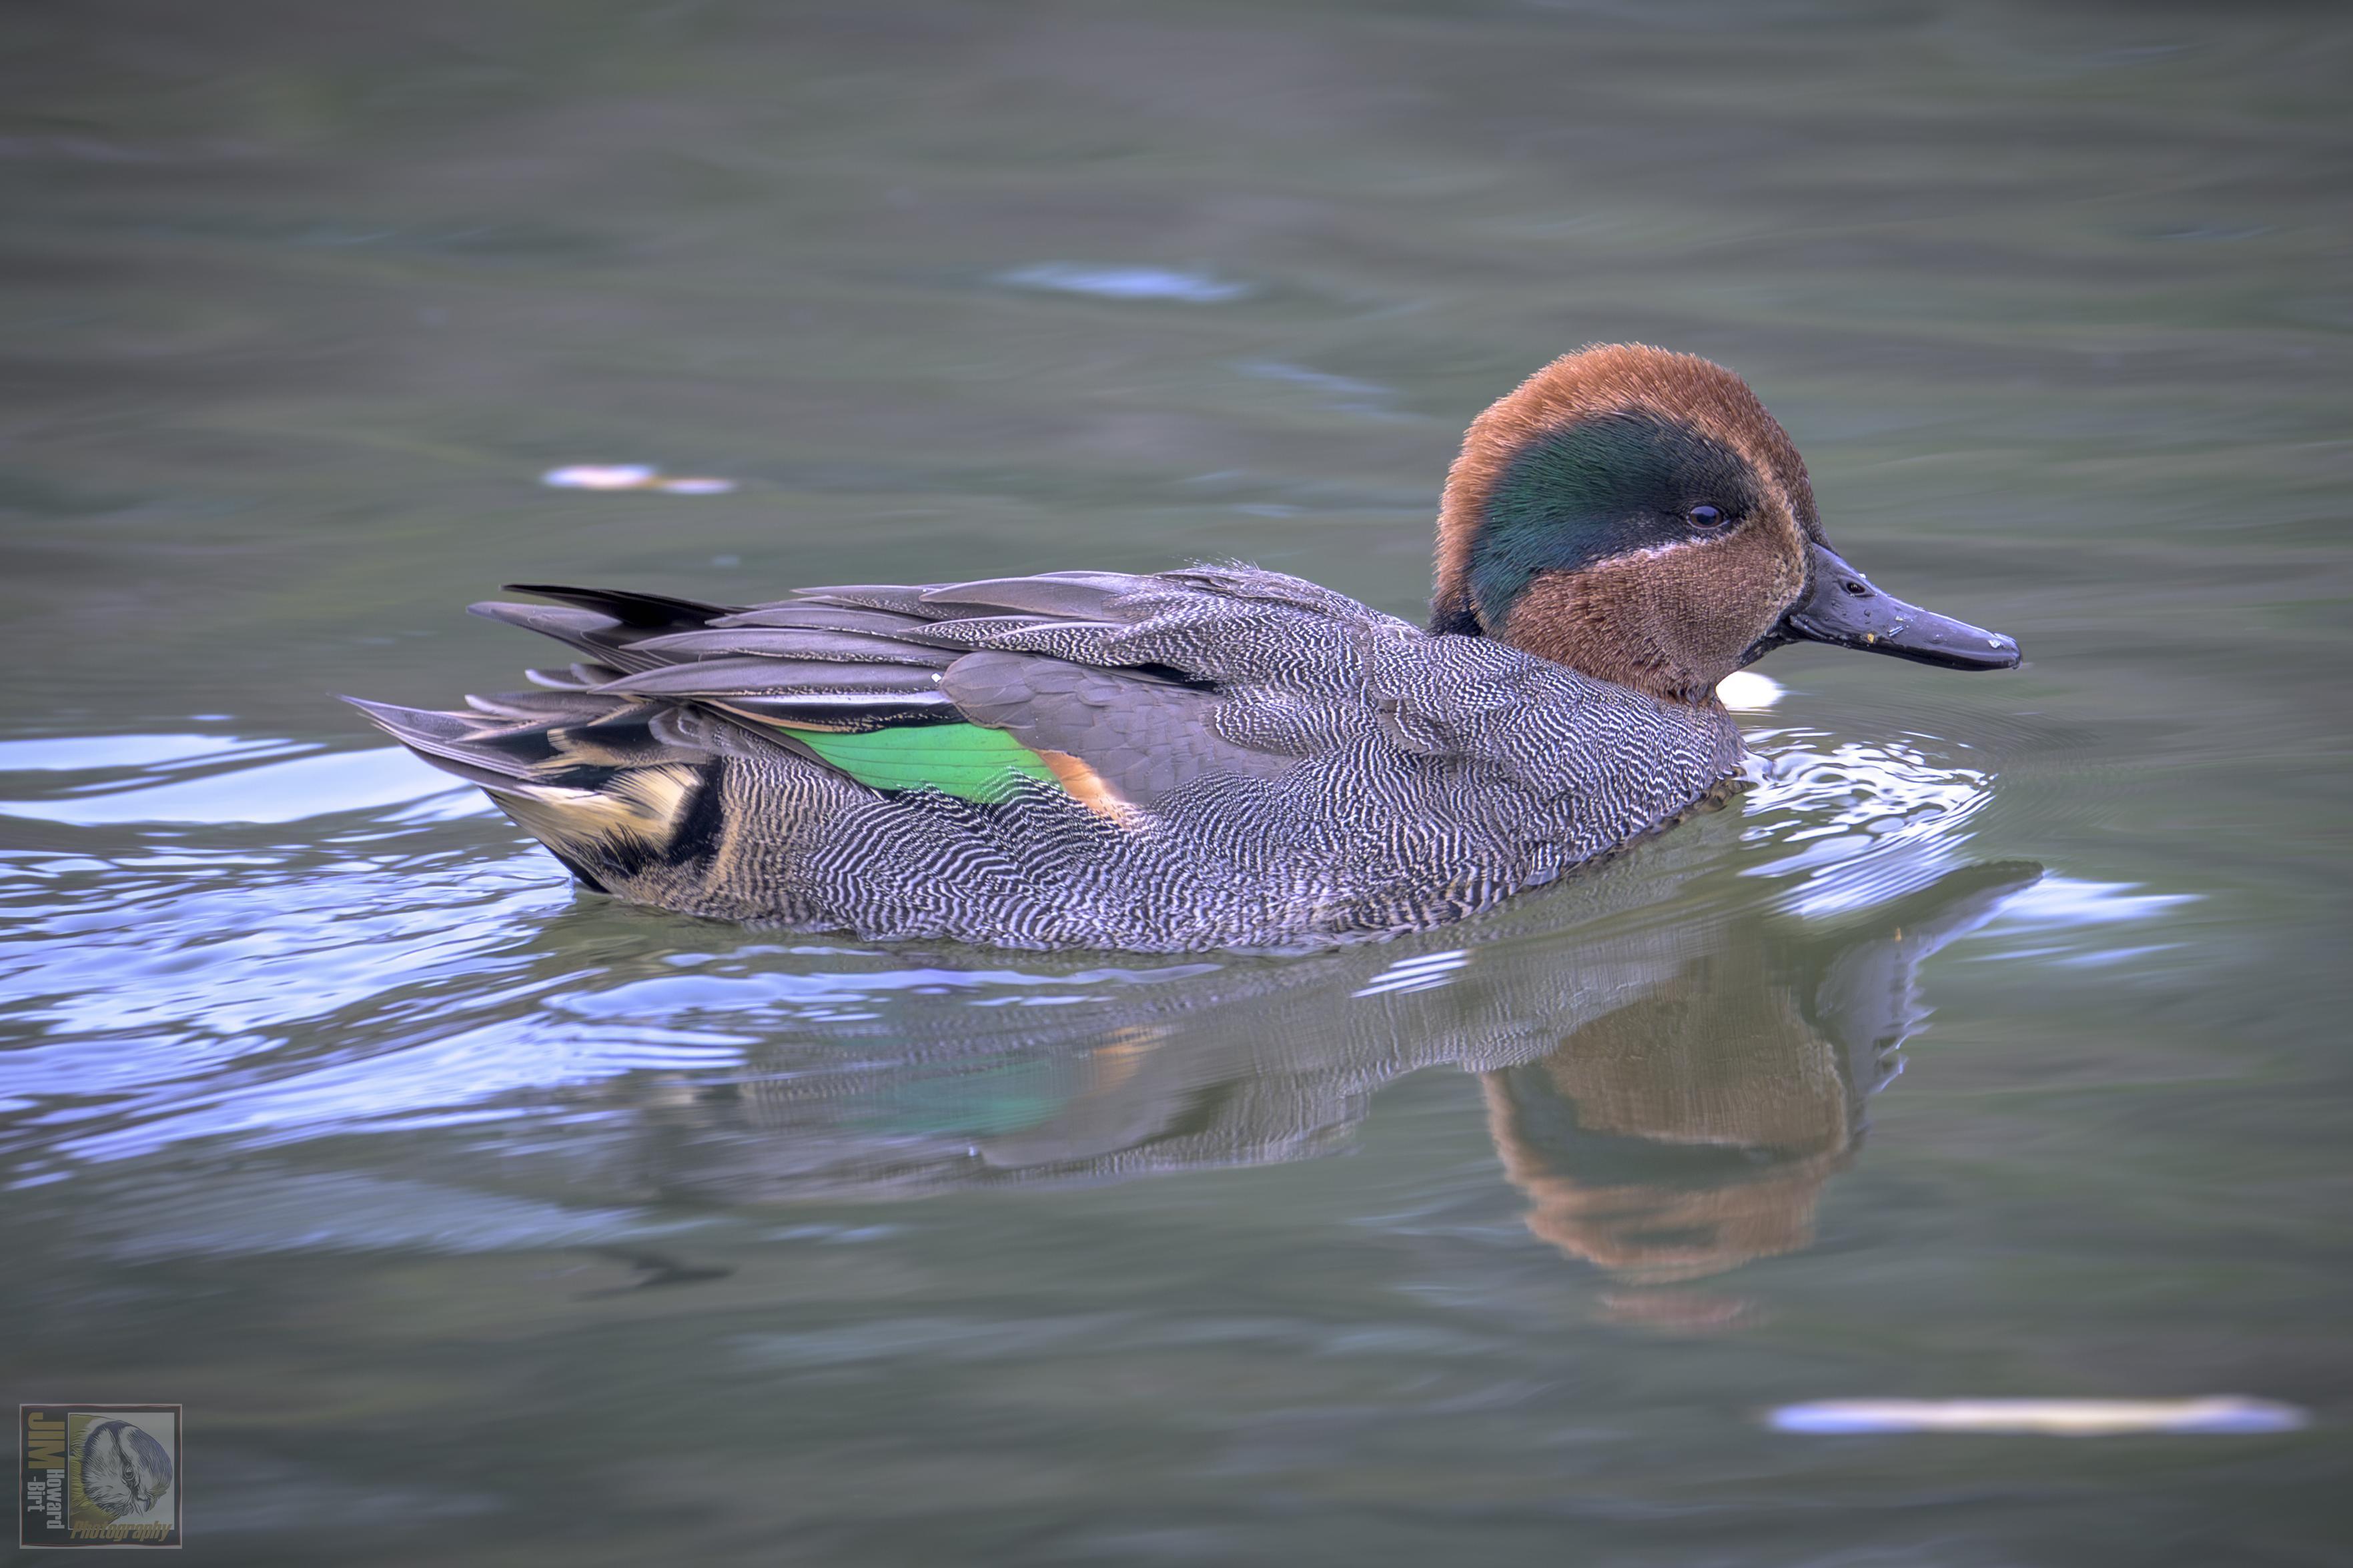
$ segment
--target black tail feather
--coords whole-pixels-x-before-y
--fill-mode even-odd
[[[634,630],[687,630],[705,626],[712,618],[740,613],[740,608],[649,593],[552,584],[503,584],[501,591],[531,594],[606,616]]]

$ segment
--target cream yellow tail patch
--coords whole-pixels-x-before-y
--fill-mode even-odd
[[[659,848],[669,845],[701,779],[697,769],[687,765],[676,764],[623,771],[602,791],[552,785],[523,785],[501,795],[501,803],[520,825],[553,847],[567,849],[621,842]]]

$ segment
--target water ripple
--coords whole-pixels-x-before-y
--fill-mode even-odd
[[[960,1039],[967,1055],[1095,1032],[1109,1042],[1106,1072],[1193,1010],[1261,990],[1324,984],[1314,964],[1211,958],[1164,963],[975,964],[836,941],[790,942],[574,897],[560,871],[515,837],[479,797],[395,750],[327,752],[292,741],[190,733],[45,739],[0,746],[20,783],[3,810],[64,837],[48,847],[0,853],[0,1005],[16,1037],[0,1053],[0,1144],[23,1159],[17,1180],[38,1182],[64,1161],[111,1162],[195,1139],[276,1147],[331,1134],[549,1117],[566,1093],[643,1074],[721,1081],[786,1042],[843,1060],[911,1060]],[[1802,920],[1832,916],[1903,895],[1954,868],[1994,780],[1970,750],[1923,735],[1859,742],[1799,727],[1755,731],[1758,781],[1723,835],[1682,837],[1680,853],[1777,883],[1770,898]],[[2084,940],[2084,931],[2159,921],[2179,899],[2062,877],[2016,899],[1993,930],[2014,957],[2072,964],[2126,959],[2150,943]],[[1449,991],[1521,984],[1480,960],[1512,922],[1557,922],[1542,902],[1515,904],[1503,924],[1369,962],[1337,983],[1332,1005],[1371,1010],[1430,1005]],[[1635,900],[1591,970],[1596,998],[1673,962],[1676,921]]]

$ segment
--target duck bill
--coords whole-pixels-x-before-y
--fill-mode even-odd
[[[1915,606],[1882,591],[1838,554],[1820,543],[1810,543],[1809,588],[1777,628],[1772,642],[1807,640],[1883,654],[1945,668],[1972,670],[2016,668],[2022,657],[2013,638]]]

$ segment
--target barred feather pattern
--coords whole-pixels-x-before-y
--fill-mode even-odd
[[[466,714],[360,705],[417,753],[480,784],[591,886],[641,903],[746,923],[1039,948],[1096,947],[1155,952],[1328,944],[1442,925],[1606,854],[1704,803],[1738,767],[1738,733],[1724,712],[1661,702],[1482,637],[1432,634],[1301,579],[1241,565],[1209,565],[1150,576],[1075,573],[958,584],[826,588],[746,610],[584,590],[544,590],[582,609],[489,605],[481,612],[559,637],[591,657],[538,693],[475,700]],[[793,741],[794,726],[838,728],[939,721],[984,721],[1097,768],[1123,804],[1111,811],[1040,783],[984,803],[930,789],[876,791],[846,776]],[[1134,737],[1148,721],[1166,741],[1144,756]]]

